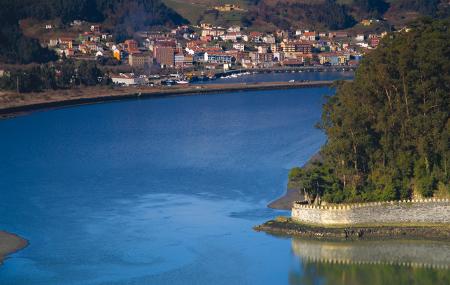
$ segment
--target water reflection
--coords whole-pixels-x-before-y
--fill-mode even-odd
[[[292,251],[300,260],[300,267],[292,270],[289,277],[290,284],[420,284],[450,284],[450,242],[423,241],[403,241],[399,240],[387,241],[357,241],[349,242],[327,241],[317,241],[298,239],[292,239]]]

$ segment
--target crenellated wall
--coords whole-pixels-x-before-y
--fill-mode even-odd
[[[429,224],[433,224],[450,223],[450,204],[449,199],[424,199],[422,200],[409,200],[381,202],[346,204],[323,206],[306,205],[299,202],[295,202],[292,209],[292,219],[304,223],[322,225],[347,225],[370,224],[401,224],[405,223],[418,224],[424,223]]]

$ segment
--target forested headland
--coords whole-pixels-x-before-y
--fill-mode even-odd
[[[450,124],[449,116],[450,110],[450,18],[442,20],[422,20],[411,25],[410,29],[390,34],[383,39],[379,47],[366,56],[357,71],[353,82],[338,83],[336,96],[328,97],[323,107],[322,119],[317,126],[327,134],[327,141],[320,151],[323,159],[305,168],[293,168],[289,175],[291,185],[305,191],[310,200],[316,202],[325,201],[335,203],[365,201],[377,201],[449,195],[449,183],[450,151],[449,146]]]

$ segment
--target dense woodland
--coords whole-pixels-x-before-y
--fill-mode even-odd
[[[41,0],[0,0],[1,5],[0,14],[0,62],[14,63],[47,62],[57,58],[54,53],[40,46],[38,41],[24,36],[19,27],[19,20],[27,18],[33,18],[41,20],[60,19],[62,23],[67,25],[74,20],[84,20],[92,22],[101,22],[113,28],[111,32],[120,40],[130,35],[137,30],[156,25],[174,25],[186,22],[183,18],[167,7],[159,0]]]
[[[425,20],[415,23],[410,30],[391,34],[384,38],[378,48],[366,56],[356,73],[355,81],[342,83],[338,86],[336,95],[328,98],[323,108],[322,119],[318,126],[327,134],[327,141],[321,150],[323,162],[317,162],[305,169],[295,168],[290,172],[290,180],[307,193],[310,199],[318,202],[322,199],[329,202],[367,201],[405,199],[420,196],[426,197],[449,194],[450,150],[449,146],[450,124],[449,116],[450,112],[450,18],[435,21]]]
[[[26,68],[22,68],[11,71],[0,79],[0,89],[9,90],[14,90],[22,93],[31,92],[37,92],[45,90],[68,89],[80,86],[84,86],[107,85],[111,83],[110,78],[98,67],[96,62],[90,61],[83,61],[63,60],[65,61],[30,66]]]

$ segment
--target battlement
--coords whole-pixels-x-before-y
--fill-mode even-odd
[[[331,204],[320,206],[313,205],[309,204],[305,204],[299,201],[295,201],[293,204],[293,209],[304,208],[310,209],[333,210],[345,210],[357,208],[368,207],[376,207],[385,205],[389,205],[415,203],[429,203],[433,202],[440,203],[446,203],[450,202],[449,198],[445,199],[433,198],[429,198],[425,199],[401,200],[392,201],[374,202],[354,203],[342,204]]]

